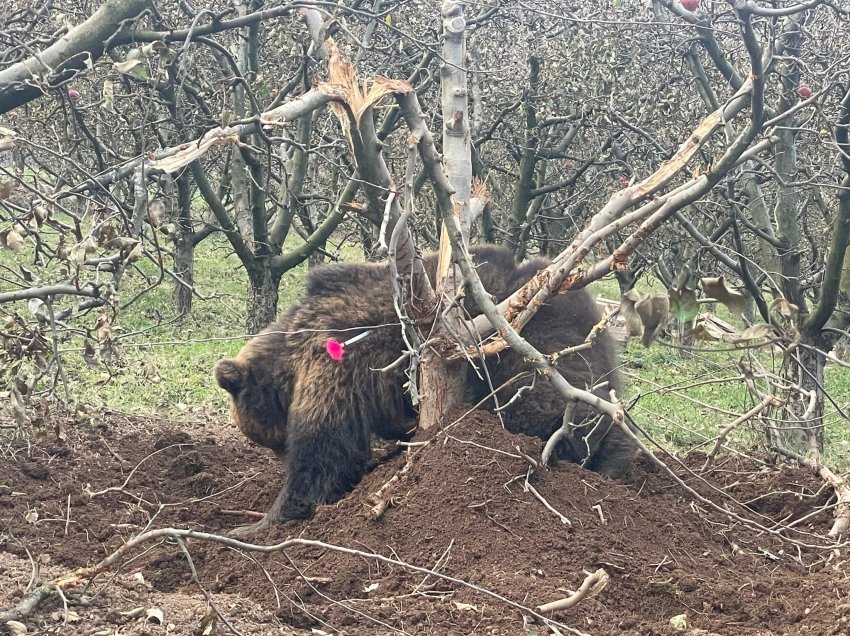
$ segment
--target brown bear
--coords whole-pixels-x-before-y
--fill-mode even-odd
[[[621,477],[629,470],[636,453],[635,441],[609,418],[601,416],[591,407],[579,401],[572,416],[573,434],[563,439],[556,448],[558,456],[610,477]],[[535,315],[521,333],[528,343],[545,355],[582,343],[601,318],[599,308],[586,289],[578,289],[555,295]],[[520,388],[531,383],[530,379],[512,384],[497,393],[498,403],[506,406],[499,411],[507,430],[547,440],[562,424],[567,401],[552,384],[539,377],[535,380],[533,390],[525,392],[512,402]],[[569,354],[558,359],[557,368],[565,379],[578,388],[590,390],[602,399],[608,400],[612,388],[620,396],[622,386],[617,367],[618,363],[614,341],[608,333],[603,331],[590,350]],[[547,259],[537,258],[517,266],[510,253],[502,248],[488,248],[476,252],[475,260],[482,262],[484,258],[498,266],[485,269],[488,292],[500,301],[521,287],[535,274],[548,265]],[[496,389],[519,373],[531,370],[531,365],[511,349],[486,360],[491,385]],[[475,403],[489,395],[489,385],[485,385],[477,375],[469,380]],[[467,301],[466,308],[472,316],[480,312],[477,307]]]
[[[415,427],[415,412],[404,389],[403,365],[381,373],[405,350],[389,284],[389,269],[386,263],[320,265],[308,274],[304,299],[245,345],[235,358],[221,360],[213,371],[219,386],[231,394],[231,414],[238,427],[251,440],[273,450],[286,466],[287,481],[268,514],[256,527],[311,516],[316,504],[333,502],[354,487],[364,475],[370,456],[370,434],[389,439],[405,439]],[[557,296],[541,309],[522,334],[546,353],[582,342],[600,315],[587,291],[579,290]],[[559,455],[613,477],[626,471],[632,463],[635,447],[621,429],[603,421],[584,442],[561,442]],[[526,393],[502,413],[508,430],[546,438],[559,427],[566,402],[546,381],[537,380],[534,391]],[[518,266],[508,250],[482,245],[471,249],[482,283],[497,300],[505,299],[547,263],[540,259]],[[559,366],[569,381],[585,389],[606,380],[617,389],[616,358],[610,338],[603,334],[589,352],[564,358]],[[486,364],[495,387],[529,366],[510,349]],[[346,350],[341,361],[331,359],[325,346],[329,338],[344,341],[368,330],[370,334]],[[470,373],[469,394],[476,402],[488,396],[488,385],[475,373]],[[426,270],[434,282],[436,255],[425,257]],[[499,403],[505,404],[519,387],[513,386],[498,394]],[[471,316],[479,311],[469,298],[464,303]],[[607,387],[598,393],[607,397]]]

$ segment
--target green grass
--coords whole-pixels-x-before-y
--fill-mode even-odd
[[[740,352],[682,353],[655,343],[648,351],[633,339],[624,358],[627,383],[626,399],[638,396],[637,402],[631,411],[632,415],[653,438],[669,448],[710,450],[719,430],[756,405],[739,376],[736,363],[744,354]],[[832,402],[826,401],[825,462],[839,470],[850,470],[850,431],[847,424]],[[850,409],[850,373],[838,366],[829,366],[825,373],[825,388],[831,399],[846,412]],[[741,450],[757,452],[765,450],[762,423],[751,422],[737,428],[729,437],[729,444]],[[768,354],[760,351],[756,354],[767,367],[771,368]],[[778,366],[771,370],[779,374]]]
[[[192,314],[178,321],[171,306],[172,281],[168,278],[152,289],[145,291],[160,275],[156,263],[144,260],[137,261],[138,270],[129,268],[122,282],[119,304],[132,303],[110,320],[112,337],[120,348],[120,355],[107,366],[89,367],[82,357],[82,330],[94,328],[99,312],[76,317],[69,323],[73,328],[58,344],[73,401],[126,412],[178,417],[191,413],[223,412],[228,401],[212,380],[211,370],[218,358],[235,355],[244,343],[247,277],[243,267],[222,236],[214,235],[202,242],[196,250],[195,271],[196,287],[202,298],[194,298]],[[301,293],[307,268],[305,263],[284,274],[280,289],[280,308],[286,307]],[[0,249],[0,263],[15,269],[29,258],[26,247],[16,254]],[[25,302],[4,306],[3,312],[16,312],[27,319],[31,317]],[[56,302],[57,312],[66,305]]]
[[[211,370],[218,359],[235,355],[245,342],[245,316],[248,281],[244,268],[221,236],[212,236],[198,246],[195,263],[195,286],[203,299],[195,297],[191,315],[177,322],[170,302],[173,284],[169,281],[146,293],[121,313],[113,325],[113,334],[117,337],[123,353],[119,362],[108,370],[104,368],[92,370],[80,362],[79,356],[67,356],[67,362],[74,375],[74,385],[79,387],[79,400],[124,411],[178,417],[187,413],[223,412],[227,405],[227,398],[212,379]],[[284,308],[301,294],[307,267],[303,264],[284,274],[280,287],[279,307]],[[122,294],[122,299],[130,299],[136,291],[146,286],[144,278],[137,273]],[[149,276],[156,274],[156,267],[148,261],[142,269]]]
[[[756,405],[739,376],[736,362],[748,353],[744,351],[718,351],[730,345],[697,341],[693,347],[704,351],[683,351],[657,341],[647,350],[635,339],[630,339],[627,351],[622,356],[626,388],[625,399],[639,398],[630,413],[656,441],[669,448],[710,450],[719,430]],[[829,365],[825,372],[825,389],[830,398],[825,405],[825,461],[840,470],[850,470],[850,427],[838,409],[850,414],[850,371],[837,365]],[[741,450],[764,449],[764,435],[760,423],[748,423],[736,429],[729,437],[730,444]],[[619,288],[614,277],[610,276],[593,284],[592,292],[611,301],[619,298]],[[762,349],[750,352],[770,371],[780,374],[781,357]],[[740,318],[731,314],[725,306],[719,303],[712,308],[715,316],[741,330],[745,327]],[[642,281],[636,287],[643,294],[662,295],[666,293],[659,281]]]

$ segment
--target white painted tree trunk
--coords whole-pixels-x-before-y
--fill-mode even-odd
[[[467,84],[466,23],[463,12],[463,4],[452,0],[444,0],[442,7],[444,33],[443,52],[444,63],[441,72],[442,107],[444,125],[443,132],[443,168],[454,191],[452,198],[453,209],[449,212],[458,218],[464,245],[468,244],[472,215],[470,203],[472,184],[471,142],[468,115]],[[423,352],[420,391],[422,395],[419,424],[424,430],[437,425],[445,413],[463,399],[466,379],[465,362],[450,362],[433,346]],[[458,267],[452,265],[451,246],[445,222],[442,226],[436,291],[444,306],[454,296],[463,280]],[[434,335],[450,338],[450,334],[466,333],[462,328],[463,318],[458,308],[445,312],[439,310]]]
[[[452,0],[444,0],[442,7],[444,37],[443,52],[444,61],[441,71],[441,87],[443,122],[443,165],[455,193],[453,197],[464,238],[464,243],[468,242],[471,221],[470,204],[472,181],[472,168],[468,102],[466,35],[466,23],[463,12],[463,4]]]

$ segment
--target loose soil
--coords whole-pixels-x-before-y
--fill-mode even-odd
[[[251,553],[193,538],[185,544],[199,579],[195,582],[186,554],[174,540],[152,542],[130,552],[120,571],[111,570],[68,592],[65,602],[53,597],[22,621],[31,633],[101,634],[232,634],[222,620],[207,628],[208,598],[227,621],[241,634],[551,634],[560,633],[613,634],[850,634],[850,583],[847,577],[847,548],[806,549],[750,528],[684,496],[671,479],[643,458],[625,481],[614,482],[567,463],[533,474],[528,481],[557,514],[525,487],[528,464],[517,450],[539,457],[540,441],[507,434],[490,414],[475,412],[421,446],[393,454],[385,445],[376,455],[384,455],[355,491],[336,505],[320,507],[313,519],[273,529],[255,541],[267,545],[292,537],[316,540],[432,570],[430,575],[401,565],[321,547],[299,545],[269,554]],[[143,530],[172,527],[218,534],[253,521],[244,511],[264,511],[278,492],[284,475],[272,454],[248,443],[223,420],[188,423],[110,415],[94,426],[68,426],[63,442],[28,444],[8,439],[0,452],[0,612],[18,605],[28,587],[97,562]],[[706,476],[716,491],[680,466],[676,471],[711,499],[767,527],[796,522],[796,540],[821,545],[831,522],[831,494],[808,472],[736,458],[722,458]],[[569,609],[548,614],[551,626],[531,612],[536,606],[565,597],[600,567],[611,577],[605,588]],[[372,495],[399,472],[404,472],[389,490],[393,501],[380,519],[372,517]],[[685,464],[699,469],[705,458],[691,456]],[[749,512],[734,502],[750,502]]]

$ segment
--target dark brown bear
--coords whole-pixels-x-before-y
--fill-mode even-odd
[[[213,370],[218,384],[231,394],[231,415],[247,438],[274,451],[286,466],[287,481],[261,525],[311,516],[316,504],[333,502],[354,487],[364,475],[370,455],[370,433],[392,440],[406,438],[415,426],[415,413],[403,388],[403,366],[387,372],[375,371],[393,363],[405,349],[394,308],[387,263],[321,265],[309,273],[304,299],[245,345],[235,358],[220,361]],[[589,294],[582,290],[557,296],[538,313],[522,334],[545,353],[580,343],[600,316]],[[629,469],[635,448],[619,427],[603,422],[585,444],[562,443],[558,455],[580,462],[597,471],[614,476]],[[509,430],[547,438],[560,424],[565,402],[547,382],[538,379],[533,392],[527,392],[502,414]],[[507,297],[547,263],[541,259],[517,266],[510,252],[501,248],[484,246],[471,249],[483,284],[498,301]],[[607,380],[616,388],[616,358],[610,339],[603,334],[590,352],[562,360],[560,368],[570,382],[584,389]],[[515,352],[507,351],[487,365],[494,387],[529,367]],[[332,360],[325,349],[328,338],[344,341],[371,328],[372,333],[346,350],[342,361]],[[486,382],[470,373],[470,397],[478,401],[488,394]],[[519,386],[513,386],[498,394],[499,402],[504,405]],[[436,256],[424,260],[432,281],[436,267]],[[473,316],[478,310],[469,299],[465,305]],[[598,393],[605,398],[607,387]]]
[[[561,442],[556,449],[558,456],[610,477],[622,477],[629,469],[636,453],[634,440],[607,417],[601,417],[593,408],[578,402],[573,416],[574,434]],[[540,309],[521,333],[527,342],[545,355],[580,344],[602,318],[598,307],[586,290],[580,289],[556,295]],[[566,401],[552,384],[538,377],[533,390],[524,392],[519,398],[501,411],[501,417],[508,430],[547,440],[562,424]],[[621,383],[617,368],[618,361],[613,340],[606,332],[602,332],[590,350],[567,355],[559,359],[557,367],[564,378],[578,389],[597,389],[592,393],[608,401],[611,388],[621,395]],[[486,247],[477,251],[474,260],[494,265],[490,271],[484,270],[488,292],[500,300],[508,297],[548,264],[546,259],[539,258],[517,266],[510,253],[500,248]],[[532,366],[510,349],[487,361],[490,382],[495,389]],[[508,404],[520,388],[531,383],[531,376],[496,393],[500,405]],[[470,381],[476,403],[488,395],[490,389],[477,376]],[[479,313],[477,307],[467,301],[467,307],[471,315]]]

